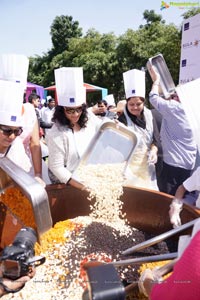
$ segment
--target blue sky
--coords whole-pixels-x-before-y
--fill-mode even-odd
[[[151,10],[152,9],[157,13],[162,15],[167,24],[172,23],[180,27],[183,19],[181,15],[187,10],[176,7],[170,7],[161,11],[161,1],[159,0],[96,0],[0,0],[0,53],[12,53],[23,54],[29,56],[42,55],[52,48],[50,33],[50,27],[53,21],[56,16],[65,15],[72,16],[74,21],[79,21],[79,26],[83,28],[83,33],[86,33],[88,29],[93,28],[102,33],[114,32],[115,35],[121,35],[129,28],[136,30],[140,24],[144,24],[143,17],[143,13],[145,9]],[[169,4],[171,2],[165,1]],[[178,0],[175,2],[181,2]]]

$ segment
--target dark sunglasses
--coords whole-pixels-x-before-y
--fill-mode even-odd
[[[74,114],[75,112],[80,113],[83,111],[82,107],[74,108],[75,109],[64,107],[65,112],[69,114]]]
[[[8,137],[13,134],[16,136],[22,135],[20,134],[24,131],[23,130],[21,127],[17,129],[6,128],[1,126],[0,125],[0,129],[4,135]]]

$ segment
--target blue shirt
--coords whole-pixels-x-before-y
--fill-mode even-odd
[[[197,150],[197,146],[194,139],[192,131],[181,103],[175,100],[166,100],[162,98],[157,94],[150,92],[149,97],[150,103],[159,111],[162,116],[162,123],[160,133],[161,141],[163,152],[163,161],[169,165],[186,169],[191,170],[194,168],[196,157]]]

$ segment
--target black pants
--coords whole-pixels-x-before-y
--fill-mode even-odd
[[[181,185],[185,180],[191,176],[192,172],[192,170],[189,170],[177,167],[171,166],[163,162],[163,166],[162,172],[160,176],[161,185],[160,186],[160,191],[163,192],[173,195],[175,195],[175,193],[179,185]]]

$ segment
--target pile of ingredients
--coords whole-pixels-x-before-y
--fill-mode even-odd
[[[107,165],[80,167],[79,174],[90,192],[88,199],[89,201],[95,198],[95,202],[91,209],[91,214],[88,216],[74,218],[56,223],[52,229],[42,235],[40,244],[36,244],[35,249],[36,255],[42,255],[46,257],[46,262],[37,268],[35,277],[30,281],[26,285],[21,291],[16,294],[8,294],[3,298],[16,300],[25,299],[39,299],[52,300],[59,299],[82,300],[82,295],[88,284],[87,280],[86,273],[83,267],[84,263],[91,261],[98,261],[104,263],[118,260],[127,259],[121,256],[121,252],[149,238],[147,234],[130,226],[121,211],[122,205],[120,198],[123,192],[123,164],[116,164],[112,165]],[[8,200],[6,204],[13,210],[12,206],[17,207],[23,197],[24,201],[23,208],[15,211],[19,218],[22,219],[25,226],[35,227],[34,219],[30,222],[32,214],[31,208],[28,208],[28,202],[23,195],[19,195],[20,191],[14,191],[7,191],[0,196],[0,201],[4,202],[6,197]],[[167,262],[138,265],[133,265],[122,267],[117,267],[120,280],[125,284],[137,281],[140,273],[145,267],[152,268],[162,265]],[[168,245],[164,241],[144,250],[140,255],[142,256],[169,253]],[[137,298],[129,296],[129,299],[143,299],[145,296],[137,294]],[[9,201],[9,198],[13,199],[14,196],[15,201]]]

